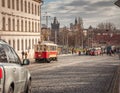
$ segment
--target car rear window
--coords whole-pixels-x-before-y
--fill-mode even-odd
[[[0,43],[0,63],[7,63],[7,57],[2,45]]]

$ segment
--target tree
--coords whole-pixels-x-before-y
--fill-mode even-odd
[[[117,28],[115,26],[113,23],[107,22],[109,23],[102,23],[98,24],[97,28],[101,30],[107,30],[111,31]]]

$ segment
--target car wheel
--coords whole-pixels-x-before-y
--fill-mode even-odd
[[[47,63],[51,63],[49,62],[51,61],[48,57],[47,62]]]
[[[10,86],[8,92],[9,93],[14,93],[14,91],[12,87],[13,86]]]
[[[31,81],[29,80],[27,87],[26,93],[32,93],[31,90]]]

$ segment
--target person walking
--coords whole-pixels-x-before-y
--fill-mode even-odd
[[[25,59],[27,59],[28,54],[29,53],[25,52]]]
[[[22,59],[24,59],[24,54],[25,54],[23,50],[21,54],[22,54]]]
[[[120,61],[120,49],[118,49],[118,55]]]

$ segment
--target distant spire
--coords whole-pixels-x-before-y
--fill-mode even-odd
[[[77,25],[77,18],[75,18],[75,25]]]
[[[58,21],[56,17],[54,17],[54,22],[52,23],[57,24],[58,24]]]
[[[78,24],[81,24],[81,18],[79,16],[78,20]]]
[[[94,28],[90,25],[88,29],[92,29]]]

